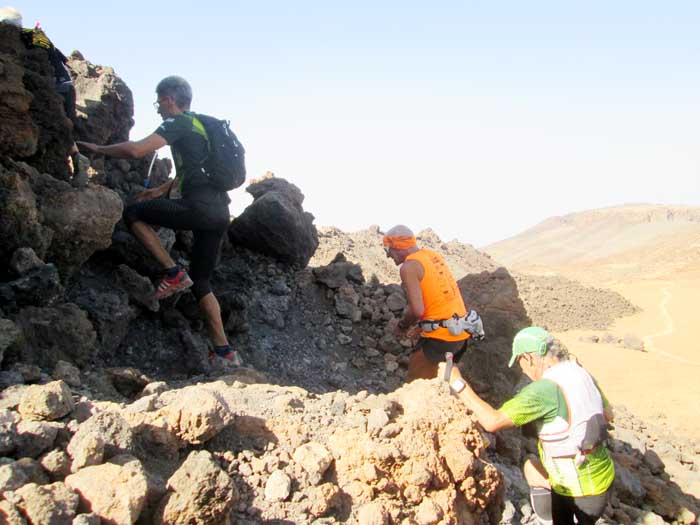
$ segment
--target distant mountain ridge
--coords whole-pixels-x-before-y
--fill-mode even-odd
[[[535,226],[511,238],[486,246],[483,250],[501,263],[520,270],[534,270],[546,268],[560,270],[564,267],[579,266],[594,267],[612,274],[631,271],[651,274],[700,268],[700,207],[635,204],[587,211],[548,218]]]

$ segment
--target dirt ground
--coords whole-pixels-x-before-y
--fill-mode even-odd
[[[700,297],[700,274],[687,273],[661,280],[627,280],[611,284],[610,288],[618,292],[643,310],[639,313],[616,321],[608,332],[620,338],[630,333],[644,341],[645,352],[628,349],[616,344],[581,342],[580,337],[599,333],[588,331],[570,331],[557,334],[597,379],[613,404],[622,404],[635,413],[658,424],[666,424],[670,429],[693,440],[700,440],[700,362],[698,301]]]

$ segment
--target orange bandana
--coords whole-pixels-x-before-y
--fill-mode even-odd
[[[397,250],[404,250],[412,248],[416,246],[416,240],[415,236],[383,236],[383,246],[393,248]]]

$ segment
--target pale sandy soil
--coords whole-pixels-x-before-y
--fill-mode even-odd
[[[628,281],[609,285],[644,310],[639,314],[616,321],[609,331],[620,338],[627,334],[633,334],[644,341],[647,352],[640,352],[612,344],[580,342],[580,336],[603,332],[571,331],[557,334],[597,379],[612,403],[624,405],[634,413],[657,424],[665,426],[690,439],[700,441],[700,275],[687,273],[674,279]]]

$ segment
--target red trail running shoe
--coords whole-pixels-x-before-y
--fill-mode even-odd
[[[162,278],[154,295],[154,300],[160,300],[185,290],[193,285],[193,282],[188,275],[186,271],[181,269],[174,278],[168,278],[167,275]]]

